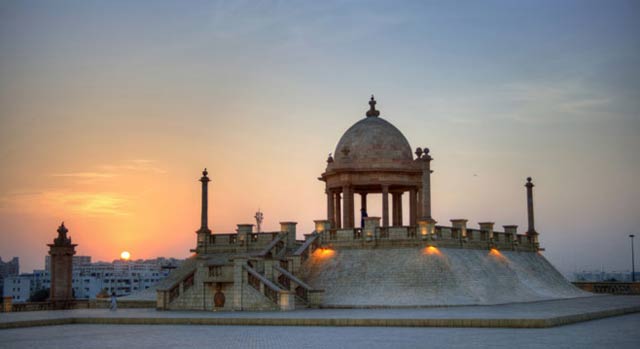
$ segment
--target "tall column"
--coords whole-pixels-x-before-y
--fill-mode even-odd
[[[342,211],[341,206],[341,193],[336,191],[335,196],[335,228],[337,229],[341,229],[342,227],[342,220],[341,215]]]
[[[429,149],[424,147],[424,153],[421,158],[423,162],[422,187],[422,218],[429,221],[433,220],[431,212],[430,180],[430,176],[432,172],[430,169],[430,163],[433,159],[429,154]]]
[[[361,202],[361,208],[364,209],[365,213],[367,210],[367,194],[366,192],[362,192],[361,194],[360,192]]]
[[[416,189],[412,188],[409,192],[409,211],[410,209],[409,218],[409,225],[411,226],[415,226],[417,222],[416,216],[417,204],[417,194]]]
[[[397,202],[398,206],[397,211],[397,226],[402,226],[403,224],[403,215],[402,200],[403,192],[400,192],[396,194],[398,197]]]
[[[528,223],[528,229],[526,233],[528,235],[537,235],[534,225],[534,216],[533,197],[532,188],[535,186],[532,182],[532,178],[528,176],[526,186],[527,190],[527,201]]]
[[[399,218],[398,220],[399,212],[399,200],[400,202],[399,193],[392,193],[392,225],[394,226],[398,226],[399,224]]]
[[[202,173],[203,176],[199,180],[202,184],[201,209],[201,227],[196,231],[197,235],[197,248],[196,252],[202,253],[206,253],[206,247],[209,236],[211,232],[208,227],[208,183],[210,180],[207,175],[208,175],[207,169],[205,168]]]
[[[365,218],[368,217],[367,206],[367,194],[366,192],[362,192],[360,193],[361,203],[361,213],[360,211],[361,217],[361,227],[364,228],[364,226]]]
[[[387,185],[383,185],[382,188],[382,210],[383,222],[382,226],[384,227],[388,227],[389,225],[389,202],[388,197],[389,192],[388,189],[389,189]]]
[[[51,280],[49,298],[54,304],[58,308],[57,301],[67,301],[73,299],[72,287],[72,259],[75,254],[75,248],[78,244],[72,244],[71,237],[67,237],[68,228],[64,227],[64,221],[57,230],[58,235],[53,244],[48,244],[49,248],[49,255],[51,256],[50,269]]]
[[[334,216],[335,218],[334,207],[335,203],[334,194],[332,190],[327,188],[326,190],[327,200],[327,220],[331,222],[330,223],[333,228],[334,225]]]
[[[416,217],[417,217],[416,221],[423,216],[422,213],[422,187],[418,187],[416,191],[416,196],[417,198],[416,203],[417,201],[416,213]]]
[[[211,180],[207,177],[208,173],[206,168],[202,171],[202,176],[200,180],[202,183],[202,189],[201,220],[201,224],[200,231],[205,231],[209,232],[208,225],[208,183]]]
[[[344,199],[343,220],[345,228],[354,228],[354,211],[353,192],[353,188],[348,185],[343,186]]]

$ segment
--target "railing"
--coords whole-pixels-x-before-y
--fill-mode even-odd
[[[278,277],[278,281],[286,290],[291,290],[291,285],[292,283],[296,284],[295,291],[297,297],[308,303],[309,302],[308,293],[309,291],[313,290],[313,288],[298,278],[287,270],[275,265],[274,268],[275,271],[281,275]]]
[[[271,256],[272,257],[277,255],[281,252],[282,252],[285,247],[285,243],[284,240],[286,237],[285,233],[281,235],[276,235],[274,239],[257,255],[263,257],[267,256]]]
[[[192,273],[184,279],[183,284],[183,290],[185,291],[192,287],[194,284],[194,279],[195,273]]]
[[[313,235],[308,237],[305,241],[302,246],[301,246],[294,252],[294,256],[300,256],[302,262],[306,261],[313,252],[318,245],[319,241],[320,234],[314,233]]]
[[[281,290],[278,286],[274,284],[256,271],[252,268],[247,265],[243,266],[247,272],[248,283],[254,288],[265,295],[269,299],[276,304],[279,304],[279,299],[278,295]],[[262,283],[263,287],[260,287]]]
[[[179,284],[175,286],[169,291],[169,302],[171,302],[176,298],[178,297],[180,293],[180,289]]]

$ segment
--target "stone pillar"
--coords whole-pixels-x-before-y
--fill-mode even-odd
[[[327,200],[327,220],[333,223],[334,221],[335,215],[334,208],[335,204],[335,200],[333,191],[327,188],[326,190]]]
[[[201,227],[196,231],[197,235],[197,245],[196,252],[201,253],[206,252],[206,247],[208,236],[212,233],[208,227],[208,182],[210,182],[206,168],[202,171],[202,176],[199,181],[202,183],[201,198]]]
[[[51,256],[50,271],[51,278],[50,295],[50,301],[55,302],[68,301],[73,299],[72,286],[72,257],[76,253],[75,248],[78,244],[72,244],[71,238],[67,236],[68,229],[65,227],[63,222],[57,230],[58,235],[53,244],[48,244],[49,248],[49,255]]]
[[[4,313],[12,312],[12,300],[13,300],[12,296],[4,296],[3,299],[3,305],[2,309]]]
[[[496,224],[493,222],[480,222],[482,223],[478,223],[480,227],[480,230],[486,232],[487,234],[487,238],[489,239],[493,239],[494,224]]]
[[[398,198],[397,201],[397,226],[402,226],[403,224],[403,218],[402,199],[403,194],[404,193],[400,192],[396,194]]]
[[[361,217],[360,226],[362,228],[364,228],[364,220],[367,216],[368,218],[367,205],[367,193],[365,192],[360,192],[361,203],[360,216]]]
[[[246,275],[245,277],[246,271],[243,267],[247,263],[247,259],[242,257],[235,257],[233,260],[233,273],[234,281],[233,286],[232,309],[238,311],[243,310],[243,287],[250,287],[252,286],[247,285],[245,281]]]
[[[512,242],[513,241],[517,241],[517,225],[504,225],[503,227],[506,235],[512,234],[511,235]]]
[[[462,238],[466,238],[467,236],[467,229],[466,225],[468,220],[464,219],[452,219],[451,222],[453,227],[455,228],[459,228],[460,230],[461,236]]]
[[[296,240],[296,228],[297,222],[280,222],[281,228],[281,232],[288,234],[287,235],[287,247],[291,247],[295,246]]]
[[[375,236],[375,232],[378,227],[379,229],[380,223],[380,217],[366,217],[368,218],[364,218],[364,224],[363,233],[366,241],[370,241],[374,240]]]
[[[392,194],[391,192],[392,202],[392,212],[391,216],[392,222],[392,226],[397,226],[398,224],[398,217],[397,219],[398,213],[398,197],[397,193],[393,192]]]
[[[202,176],[200,180],[202,184],[201,215],[201,225],[200,230],[208,230],[208,182],[211,180],[207,177],[208,173],[205,167],[202,173]]]
[[[237,239],[238,243],[240,246],[244,246],[246,250],[251,242],[251,235],[253,231],[253,224],[238,224],[237,227]]]
[[[527,190],[527,202],[528,224],[528,229],[526,234],[530,236],[536,235],[538,234],[535,229],[534,222],[534,218],[533,195],[532,190],[534,186],[532,182],[532,178],[528,176],[526,186]]]
[[[422,211],[422,198],[423,194],[422,193],[422,187],[418,187],[416,194],[417,199],[416,202],[417,202],[416,215],[417,219],[420,219],[422,216],[423,218]]]
[[[361,208],[365,210],[366,213],[367,209],[367,194],[366,192],[362,192],[360,193],[361,201]]]
[[[341,193],[336,191],[335,196],[335,228],[338,229],[342,228],[342,223],[341,216],[342,212],[341,205]]]
[[[354,204],[353,199],[354,197],[353,192],[353,188],[346,184],[343,188],[344,197],[343,220],[344,228],[354,228]]]
[[[331,222],[328,220],[314,220],[315,230],[318,233],[322,233],[330,229],[331,229]]]
[[[435,225],[437,222],[432,219],[430,220],[424,219],[422,219],[417,221],[418,229],[418,233],[422,240],[434,240],[436,239],[435,234]]]
[[[388,227],[389,225],[389,201],[388,199],[389,189],[387,185],[383,185],[382,188],[382,226],[384,227]]]
[[[433,159],[429,154],[429,149],[424,147],[424,153],[421,158],[423,164],[422,185],[422,209],[421,207],[422,214],[422,218],[428,220],[432,220],[431,209],[430,183],[430,176],[432,172],[430,168],[430,163]]]
[[[417,222],[417,194],[416,189],[411,188],[409,192],[409,211],[410,209],[409,218],[409,225],[412,226],[416,226]]]

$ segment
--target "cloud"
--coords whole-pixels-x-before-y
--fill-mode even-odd
[[[56,177],[73,178],[78,179],[80,184],[90,184],[100,180],[110,179],[132,173],[139,172],[146,172],[158,174],[166,173],[167,171],[155,165],[157,161],[146,159],[135,159],[133,160],[129,160],[119,164],[109,164],[97,165],[98,171],[82,171],[62,173],[54,173],[49,175],[52,177]]]
[[[77,178],[90,179],[111,178],[117,176],[115,173],[97,172],[73,172],[69,173],[62,173],[52,174],[49,176],[56,177],[70,177]]]
[[[78,192],[58,190],[51,190],[53,191],[12,193],[0,197],[0,210],[26,212],[71,212],[88,216],[126,216],[130,214],[131,199],[127,196],[121,194],[109,192]]]

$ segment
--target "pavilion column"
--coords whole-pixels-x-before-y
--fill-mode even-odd
[[[361,220],[361,227],[364,228],[365,214],[368,216],[367,207],[367,200],[366,198],[367,194],[366,192],[362,192],[360,193],[361,203],[361,216],[360,214]]]
[[[327,200],[327,219],[330,223],[331,227],[335,227],[334,222],[335,216],[334,207],[335,203],[334,194],[332,190],[327,188],[326,190]]]
[[[417,204],[416,213],[416,220],[422,217],[422,187],[418,187],[416,194],[416,200]]]
[[[366,192],[362,192],[361,194],[360,192],[361,202],[361,208],[364,209],[364,212],[367,212],[367,194]]]
[[[402,200],[403,192],[399,192],[401,193],[397,193],[398,198],[397,203],[398,203],[397,216],[397,224],[398,226],[402,226],[403,224],[403,215]]]
[[[382,226],[384,227],[388,227],[389,225],[389,201],[388,199],[389,189],[387,185],[383,185],[382,188],[382,212],[383,222]]]
[[[392,192],[392,226],[398,226],[398,221],[399,203],[398,205],[399,199],[399,194],[394,192],[393,194]]]
[[[341,206],[341,193],[336,191],[335,194],[335,228],[337,229],[341,229],[342,227],[341,212],[342,211]]]
[[[353,188],[348,185],[343,186],[344,199],[343,220],[344,224],[344,228],[354,228],[354,197]]]
[[[432,172],[430,168],[430,163],[433,159],[429,154],[429,149],[424,147],[424,154],[421,158],[423,162],[422,187],[422,198],[421,207],[422,205],[421,214],[421,218],[430,221],[434,220],[431,215],[431,203],[430,180],[430,176]]]
[[[414,227],[417,223],[416,217],[417,203],[417,194],[416,189],[412,188],[409,192],[409,211],[410,209],[409,216],[409,225]]]

